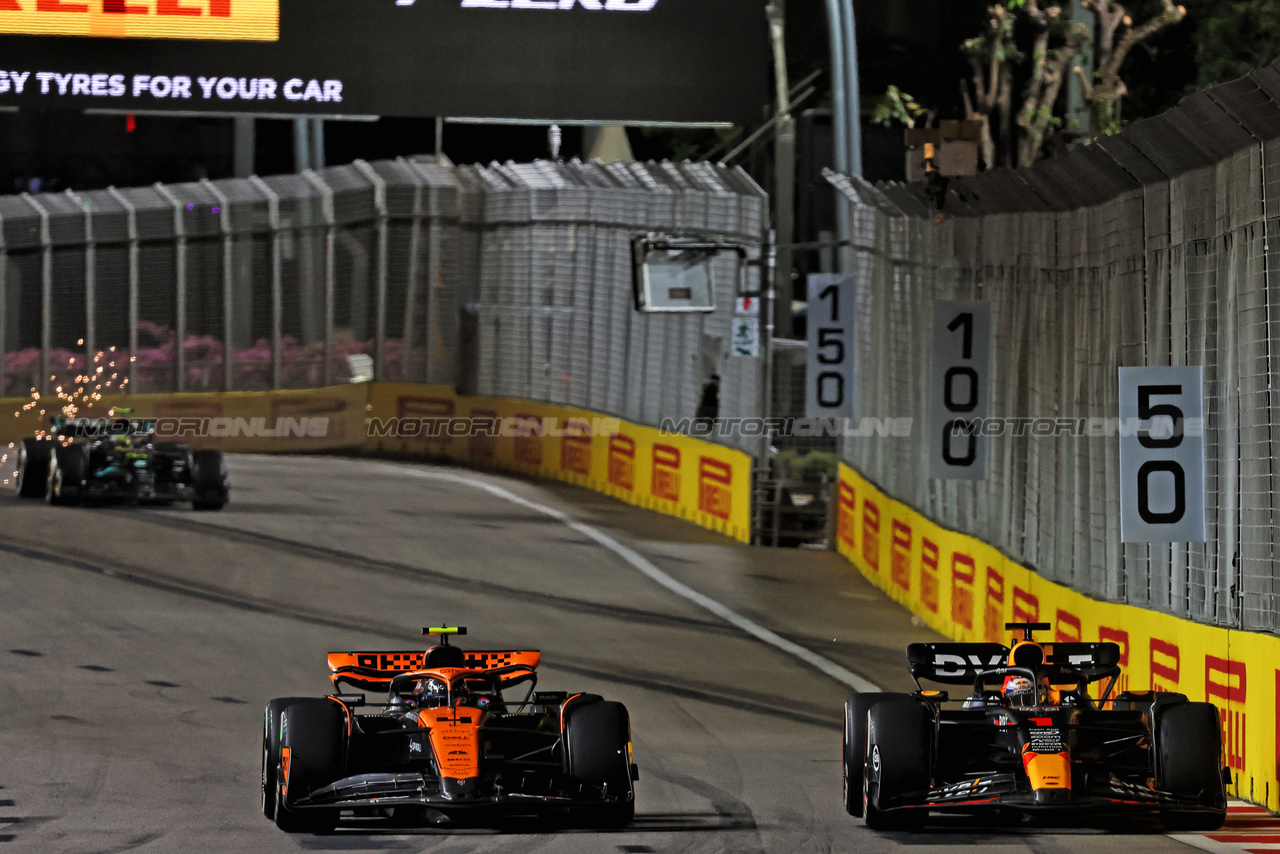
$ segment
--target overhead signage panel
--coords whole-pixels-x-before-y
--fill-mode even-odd
[[[107,38],[186,39],[204,40],[277,41],[279,37],[280,0],[93,0],[0,0],[0,34],[71,36]]]
[[[764,4],[744,4],[739,0],[235,0],[0,0],[0,107],[291,114],[412,116],[638,123],[711,123],[756,121],[767,98],[769,58]]]

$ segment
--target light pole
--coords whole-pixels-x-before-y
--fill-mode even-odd
[[[862,176],[859,75],[858,71],[855,17],[852,0],[826,0],[826,5],[830,43],[835,149],[834,167],[838,173]],[[844,273],[852,270],[852,256],[847,243],[851,237],[851,217],[848,203],[837,194],[836,204],[837,220],[837,238],[841,243],[841,250],[838,254]]]

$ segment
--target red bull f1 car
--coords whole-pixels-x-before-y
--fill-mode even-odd
[[[320,698],[273,699],[265,709],[262,754],[262,809],[285,832],[320,832],[334,829],[340,823],[390,821],[399,826],[486,822],[518,816],[541,817],[580,826],[621,827],[633,821],[638,771],[633,763],[629,716],[623,705],[589,693],[535,691],[539,651],[466,651],[448,643],[448,637],[467,633],[465,628],[429,628],[422,633],[441,636],[442,643],[420,652],[333,652],[328,657],[334,693]],[[362,694],[338,693],[343,686],[384,695],[372,703]]]
[[[910,674],[918,690],[913,693],[854,693],[845,704],[843,767],[845,808],[875,830],[915,830],[939,812],[1072,822],[1085,818],[1141,814],[1156,816],[1168,830],[1211,830],[1221,827],[1227,815],[1220,712],[1212,703],[1190,702],[1184,694],[1155,691],[1125,691],[1111,697],[1120,672],[1120,648],[1114,643],[1040,643],[1033,633],[1051,628],[1045,623],[1009,623],[1006,628],[1024,632],[1008,646],[994,643],[915,643],[906,647]],[[921,688],[921,680],[968,687],[970,692],[954,707],[947,692]]]

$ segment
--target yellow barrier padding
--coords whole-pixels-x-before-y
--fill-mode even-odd
[[[1234,775],[1231,789],[1238,797],[1280,809],[1280,745],[1277,710],[1280,705],[1280,637],[1203,625],[1130,605],[1099,601],[1046,579],[1005,557],[996,549],[971,536],[946,529],[883,493],[855,470],[842,464],[840,474],[836,547],[869,580],[940,633],[955,640],[1008,643],[1013,633],[1002,628],[1007,621],[1050,622],[1053,641],[1113,641],[1121,647],[1124,674],[1118,689],[1182,691],[1192,700],[1214,702],[1222,711],[1225,758]]]
[[[657,430],[587,410],[511,399],[458,396],[450,388],[378,383],[371,388],[369,450],[425,453],[479,468],[498,469],[573,483],[667,515],[676,516],[744,542],[750,542],[751,457],[745,453],[694,438],[663,435]],[[457,419],[458,435],[397,435],[391,431],[394,422],[413,432],[416,420]],[[487,419],[499,423],[508,435],[466,435],[465,419]]]
[[[128,406],[131,418],[164,418],[160,433],[196,446],[236,453],[259,452],[298,453],[363,448],[368,391],[364,385],[350,384],[319,389],[251,392],[111,395],[90,406],[84,403],[77,417],[106,417],[112,406]],[[0,400],[0,441],[6,445],[35,434],[57,408],[57,400],[47,399],[50,407],[42,417],[40,405],[23,412],[31,399]]]
[[[494,469],[559,480],[582,486],[651,510],[685,519],[743,542],[750,542],[751,457],[745,453],[691,437],[662,435],[658,430],[583,409],[511,399],[459,396],[449,387],[367,382],[300,391],[120,395],[105,398],[77,414],[83,417],[105,416],[113,404],[132,408],[130,417],[164,419],[158,433],[188,442],[195,446],[242,453],[287,453],[361,450],[422,454],[484,469]],[[47,424],[38,405],[24,411],[31,399],[0,400],[0,452]],[[464,418],[496,422],[502,429],[476,435]]]

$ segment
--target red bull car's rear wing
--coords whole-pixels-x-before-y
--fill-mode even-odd
[[[924,679],[946,684],[972,685],[980,673],[1013,664],[1032,667],[1044,665],[1075,670],[1091,682],[1119,675],[1120,650],[1117,644],[1110,642],[1085,643],[1081,642],[1038,643],[1022,642],[1016,645],[1017,651],[998,643],[915,643],[907,646],[907,656],[911,675],[915,680]]]

